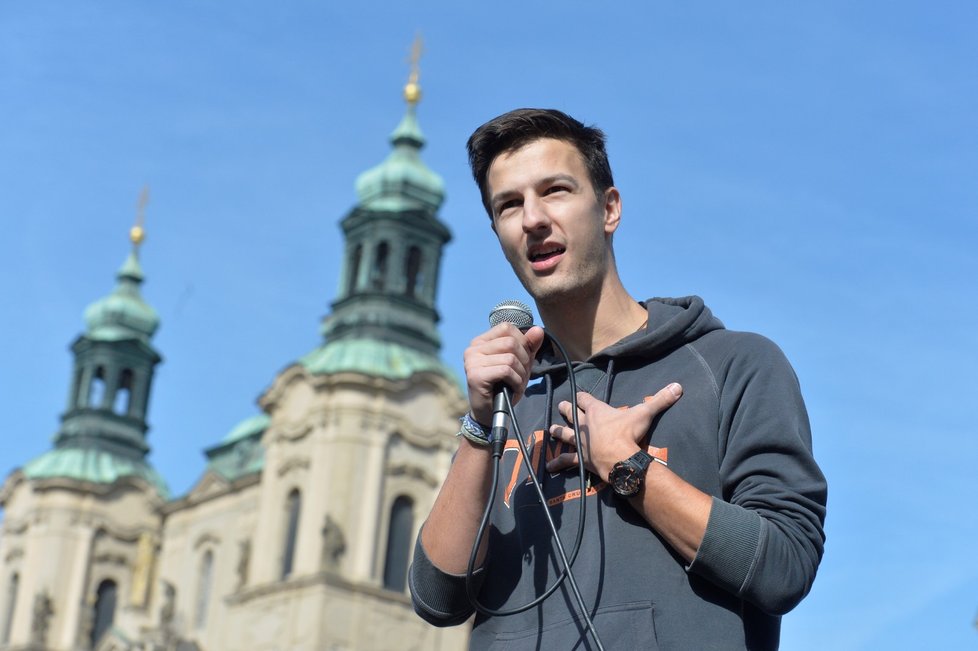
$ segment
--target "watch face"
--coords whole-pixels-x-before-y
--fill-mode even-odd
[[[617,463],[610,474],[609,478],[614,489],[617,494],[628,497],[635,495],[639,490],[641,483],[642,475],[636,467],[626,461]]]
[[[626,460],[616,463],[609,475],[609,482],[617,494],[626,497],[631,497],[638,493],[643,482],[645,474],[652,457],[645,452],[640,450]]]

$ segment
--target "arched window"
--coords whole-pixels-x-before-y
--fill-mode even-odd
[[[200,567],[198,576],[197,597],[195,613],[195,624],[196,628],[201,629],[206,626],[208,608],[212,581],[213,569],[213,554],[211,550],[207,550],[201,559]]]
[[[98,642],[109,629],[113,623],[117,599],[117,587],[115,582],[111,580],[104,580],[99,585],[96,594],[96,600],[94,605],[93,622],[90,644],[93,649]]]
[[[375,255],[371,278],[371,283],[372,289],[379,291],[383,291],[385,286],[389,248],[387,242],[381,242],[378,246]]]
[[[124,369],[120,376],[119,382],[114,399],[113,411],[121,415],[128,415],[130,409],[133,384],[133,372],[129,369]]]
[[[405,273],[407,281],[406,292],[407,296],[411,297],[415,297],[421,293],[424,279],[421,271],[422,263],[422,256],[420,248],[416,246],[412,246],[409,250],[405,266]]]
[[[286,519],[287,523],[283,548],[281,578],[285,579],[292,573],[298,528],[299,518],[301,507],[301,496],[299,490],[295,489],[289,493],[286,502]]]
[[[19,586],[19,575],[15,573],[10,578],[7,590],[7,598],[6,611],[4,620],[2,641],[0,643],[5,644],[9,643]]]
[[[90,381],[87,406],[96,408],[101,406],[105,396],[105,370],[103,366],[98,366],[92,376]]]
[[[412,541],[413,517],[413,504],[411,499],[405,496],[398,496],[391,507],[383,582],[384,588],[401,592],[405,591],[408,564]]]
[[[357,244],[352,254],[348,270],[347,285],[346,291],[347,295],[353,294],[357,288],[359,272],[363,249],[362,244]]]

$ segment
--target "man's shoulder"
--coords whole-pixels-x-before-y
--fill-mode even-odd
[[[704,334],[689,344],[715,370],[733,365],[740,366],[790,366],[784,352],[774,341],[763,335],[754,332],[717,329]]]

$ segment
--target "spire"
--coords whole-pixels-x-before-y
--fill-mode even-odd
[[[148,202],[148,188],[143,188],[137,206],[136,222],[131,228],[129,234],[132,246],[130,252],[117,273],[117,285],[111,294],[89,305],[85,312],[85,319],[87,323],[87,334],[90,338],[108,341],[136,337],[148,342],[159,326],[159,318],[155,310],[144,302],[140,293],[140,286],[144,278],[139,259],[139,249],[145,238],[144,222],[145,208]]]
[[[139,290],[143,277],[138,254],[145,237],[143,222],[149,192],[144,188],[139,200],[136,223],[130,230],[131,251],[116,275],[118,285],[109,295],[91,304],[85,311],[86,331],[71,345],[75,360],[67,408],[56,436],[54,449],[25,465],[24,472],[28,478],[37,479],[60,477],[98,484],[110,484],[123,477],[137,477],[149,483],[162,495],[168,494],[165,483],[145,459],[149,451],[145,438],[148,427],[146,417],[154,368],[162,359],[150,342],[160,322],[155,310],[143,301]]]
[[[421,98],[420,75],[421,37],[411,47],[409,76],[403,90],[406,112],[389,138],[393,149],[382,163],[360,175],[356,182],[359,202],[341,222],[346,244],[339,295],[322,327],[326,343],[302,359],[302,363],[313,373],[331,373],[345,370],[386,377],[405,378],[417,372],[433,371],[454,377],[436,356],[440,348],[435,301],[442,250],[452,234],[436,215],[444,199],[444,181],[424,164],[419,154],[425,143],[417,118],[417,108]]]
[[[407,105],[405,115],[391,134],[389,141],[394,149],[381,164],[361,174],[355,183],[361,206],[387,210],[399,210],[422,209],[433,215],[439,208],[444,199],[444,183],[440,176],[433,172],[421,161],[420,152],[426,142],[417,120],[417,107],[421,99],[420,74],[420,57],[422,53],[422,42],[419,35],[412,46],[409,62],[411,67],[408,80],[403,89],[404,99]]]
[[[420,83],[420,59],[423,52],[423,43],[419,33],[412,45],[411,52],[409,57],[410,71],[408,80],[403,89],[403,96],[407,106],[407,113],[391,135],[390,140],[395,147],[400,143],[419,150],[425,145],[425,141],[417,122],[416,115],[416,108],[421,98],[422,93]]]

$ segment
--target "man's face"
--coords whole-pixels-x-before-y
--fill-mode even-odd
[[[539,305],[561,300],[579,299],[598,292],[613,266],[610,239],[619,222],[621,199],[613,187],[597,198],[582,157],[576,147],[562,140],[538,139],[516,150],[500,154],[491,164],[487,177],[493,225],[505,255],[523,285]]]

